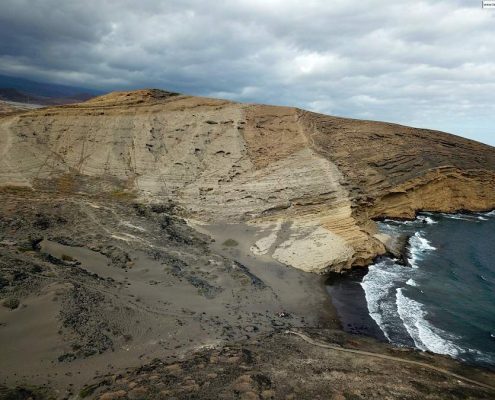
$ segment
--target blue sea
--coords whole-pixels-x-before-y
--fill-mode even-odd
[[[388,220],[378,223],[382,232],[394,235],[404,234],[408,236],[408,266],[401,265],[392,258],[382,258],[370,266],[367,273],[354,272],[348,276],[329,280],[328,289],[346,331],[371,335],[399,346],[415,347],[422,350],[448,355],[468,362],[493,368],[495,364],[495,212],[474,214],[441,214],[423,213],[414,221],[403,222]]]

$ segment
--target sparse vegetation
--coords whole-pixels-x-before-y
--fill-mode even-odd
[[[132,200],[136,198],[136,193],[130,191],[117,189],[109,193],[109,196],[114,199],[124,201],[128,201]]]
[[[482,166],[493,173],[492,151],[435,133],[384,124],[329,117],[290,108],[240,105],[182,96],[174,101],[159,102],[170,94],[146,91],[136,93],[117,93],[77,106],[27,114],[3,127],[10,146],[5,158],[4,182],[25,182],[35,187],[0,187],[0,308],[7,317],[0,328],[8,346],[2,357],[7,382],[22,382],[23,377],[51,385],[65,398],[317,398],[391,397],[412,398],[443,396],[450,382],[412,365],[402,368],[364,354],[355,357],[346,352],[319,347],[286,332],[293,327],[324,343],[450,366],[448,359],[427,354],[398,353],[387,344],[343,332],[319,277],[304,270],[327,271],[334,261],[341,267],[340,253],[360,265],[384,249],[365,228],[369,217],[383,213],[404,211],[437,200],[422,185],[445,175],[447,189],[472,181],[472,197],[489,202],[491,175],[475,172]],[[419,197],[408,209],[394,201],[397,187]],[[262,257],[249,246],[263,237],[258,248],[272,250]],[[94,371],[95,380],[108,376],[108,384],[87,385]],[[341,233],[354,252],[333,237]],[[455,170],[441,168],[458,159]],[[455,395],[461,397],[468,386],[463,384]],[[29,393],[12,398],[39,398]],[[16,352],[29,342],[30,351]],[[281,260],[302,270],[285,267]],[[466,367],[467,375],[479,373]],[[160,360],[146,365],[153,356]],[[247,130],[239,136],[235,128]]]
[[[72,257],[66,254],[62,254],[61,257],[61,258],[63,261],[67,261],[71,262],[76,260]]]
[[[230,238],[228,239],[222,243],[223,246],[230,247],[234,247],[238,245],[239,243],[235,240]]]
[[[64,174],[57,179],[56,184],[57,191],[61,193],[70,193],[74,192],[76,184],[75,177],[69,174]]]
[[[3,306],[12,310],[18,308],[20,303],[19,299],[15,298],[8,298],[3,301]]]
[[[54,395],[48,389],[40,387],[19,386],[14,388],[8,388],[4,386],[0,385],[0,398],[6,400],[23,400],[27,399],[36,400],[51,400],[55,399]]]

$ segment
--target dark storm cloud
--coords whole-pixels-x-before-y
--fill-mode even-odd
[[[479,1],[426,1],[404,2],[372,0],[360,3],[345,1],[245,0],[221,2],[211,0],[157,1],[105,1],[3,0],[0,5],[0,72],[19,76],[108,89],[154,86],[195,94],[226,97],[238,100],[294,105],[318,111],[355,117],[387,120],[457,132],[495,144],[494,132],[495,48],[493,41],[495,30],[495,13],[491,10],[481,10]]]

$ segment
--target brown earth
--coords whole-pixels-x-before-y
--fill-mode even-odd
[[[164,363],[158,360],[137,369],[129,369],[119,374],[102,376],[83,389],[83,393],[91,393],[101,399],[124,398],[162,399],[171,398],[210,399],[328,399],[425,399],[490,398],[494,392],[490,385],[493,381],[490,375],[483,371],[464,367],[447,358],[435,357],[428,354],[390,348],[367,339],[349,336],[339,331],[320,330],[302,335],[309,343],[293,333],[279,332],[215,349],[205,349],[187,360]]]
[[[10,110],[0,120],[0,312],[0,398],[77,398],[85,394],[97,398],[336,398],[490,398],[489,389],[414,365],[320,347],[281,332],[296,329],[318,336],[321,342],[418,360],[494,386],[494,373],[477,370],[449,359],[415,351],[399,351],[388,345],[342,333],[319,274],[368,264],[375,257],[386,252],[387,237],[378,234],[373,218],[391,217],[412,218],[416,211],[488,210],[495,207],[495,150],[491,147],[444,133],[384,123],[330,117],[293,108],[233,103],[154,90],[107,94],[81,104],[31,110]]]

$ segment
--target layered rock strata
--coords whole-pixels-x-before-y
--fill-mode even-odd
[[[371,219],[383,217],[412,218],[418,210],[445,211],[468,210],[477,211],[495,208],[495,148],[441,132],[411,128],[393,124],[332,117],[293,108],[234,103],[229,101],[188,96],[156,90],[111,93],[80,104],[40,109],[6,115],[0,118],[0,186],[27,186],[36,190],[104,196],[119,200],[133,197],[135,201],[157,203],[171,200],[179,204],[191,223],[245,223],[257,226],[263,235],[252,247],[253,254],[270,257],[293,267],[312,272],[339,271],[355,265],[364,265],[386,251]]]

